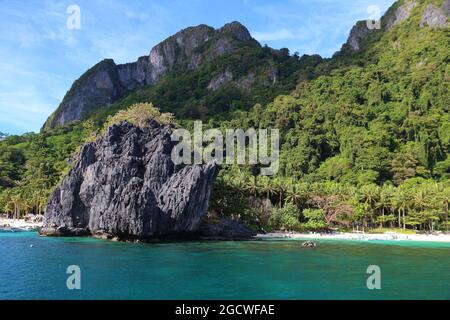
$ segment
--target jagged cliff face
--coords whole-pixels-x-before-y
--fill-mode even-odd
[[[127,238],[143,239],[196,232],[206,214],[213,180],[218,170],[216,164],[184,166],[175,166],[171,160],[171,152],[174,145],[170,138],[171,128],[151,121],[148,126],[142,129],[125,122],[110,127],[104,136],[97,141],[83,146],[78,160],[74,167],[52,194],[46,208],[42,235],[74,235],[97,234]]]
[[[83,115],[91,111],[96,106],[102,106],[109,105],[128,92],[125,84],[120,77],[117,67],[113,60],[107,59],[99,63],[88,71],[79,79],[75,82],[64,98],[61,104],[55,113],[49,118],[44,126],[46,128],[53,128],[60,125],[81,119]]]
[[[287,89],[283,94],[288,94],[290,90],[294,89],[295,83],[289,79],[287,84],[281,82],[284,75],[279,70],[286,70],[285,66],[280,68],[280,61],[274,61],[270,55],[279,56],[275,49],[270,53],[265,52],[244,26],[236,21],[217,29],[204,25],[187,28],[170,37],[153,48],[147,56],[143,56],[133,63],[116,65],[113,60],[105,60],[96,65],[75,82],[56,111],[46,122],[43,129],[48,130],[78,120],[82,120],[88,114],[117,102],[121,99],[140,90],[147,90],[149,85],[154,89],[168,74],[175,73],[183,78],[190,72],[198,71],[191,84],[181,83],[182,91],[191,92],[206,89],[206,93],[202,92],[200,96],[212,95],[228,85],[238,88],[238,95],[254,95],[260,99],[256,101],[250,98],[245,101],[250,106],[256,103],[263,103],[268,101],[260,101],[265,92],[269,101],[275,97],[276,86]],[[416,0],[405,0],[395,3],[381,19],[381,30],[369,29],[366,21],[358,21],[351,31],[347,41],[338,54],[360,52],[367,38],[374,34],[389,32],[398,25],[408,20],[412,14],[420,14],[420,20],[416,23],[421,27],[443,28],[449,25],[448,19],[450,8],[450,0],[436,1],[432,3]],[[150,101],[181,117],[195,118],[210,107],[209,100],[197,97],[194,104],[200,107],[200,111],[190,108],[186,111],[182,108],[191,107],[187,101],[192,97],[186,94],[182,97],[170,97],[165,100],[153,92],[149,95]],[[252,55],[250,63],[245,61],[246,54],[257,46],[261,51],[261,55],[268,59],[255,62],[259,55]],[[238,52],[242,60],[238,61],[232,59],[227,62],[216,60],[220,57],[228,59],[227,55]],[[173,92],[178,89],[161,86],[160,92]],[[287,77],[295,77],[295,67],[289,67],[290,73]],[[296,61],[298,70],[301,69],[302,61]],[[222,112],[221,107],[216,111],[213,107],[211,113]],[[231,107],[227,105],[222,108],[225,112]],[[257,93],[254,88],[265,88]],[[241,50],[243,45],[247,47],[248,51]],[[208,63],[213,64],[215,69],[211,68]],[[178,98],[183,101],[172,101]],[[205,77],[207,82],[203,84]],[[197,87],[193,88],[195,82]]]
[[[450,0],[446,0],[441,8],[437,7],[433,5],[428,5],[424,12],[420,23],[421,27],[426,26],[441,28],[443,28],[449,25],[448,20],[448,16],[450,16]]]
[[[136,89],[155,84],[165,75],[176,68],[178,70],[195,70],[200,64],[209,59],[213,59],[224,54],[233,52],[236,42],[250,42],[254,45],[259,45],[251,36],[247,29],[238,22],[233,22],[217,30],[205,25],[187,28],[170,37],[153,48],[148,56],[140,57],[137,62],[120,65],[116,65],[112,59],[104,60],[92,68],[76,81],[66,95],[59,107],[44,125],[44,129],[51,129],[83,118],[83,116],[101,107],[107,106]],[[203,46],[207,46],[208,50],[199,50]]]
[[[388,30],[392,29],[394,26],[403,21],[409,18],[413,9],[417,6],[417,2],[414,0],[407,0],[395,10],[393,14],[388,17],[386,24],[385,29]]]
[[[397,25],[410,17],[414,9],[418,7],[419,2],[415,0],[405,0],[397,3],[392,6],[381,20],[381,31],[389,31]],[[431,27],[444,28],[448,26],[448,18],[450,15],[450,0],[444,0],[441,6],[437,6],[432,4],[427,5],[425,9],[421,11],[421,16],[420,27]],[[351,51],[356,52],[361,49],[363,40],[373,33],[377,31],[377,29],[369,29],[367,25],[367,21],[358,21],[352,29],[348,38],[341,51]]]
[[[346,43],[353,51],[359,51],[361,46],[361,41],[369,35],[373,30],[369,29],[367,26],[367,22],[365,21],[358,21],[352,29]]]

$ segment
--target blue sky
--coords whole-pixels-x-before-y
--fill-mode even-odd
[[[376,5],[383,14],[395,0],[286,0],[282,1],[266,0],[231,0],[225,1],[203,0],[78,0],[63,1],[50,0],[1,0],[0,9],[0,131],[15,134],[39,130],[47,117],[55,110],[74,80],[90,67],[105,58],[112,58],[118,63],[133,62],[140,56],[148,54],[153,46],[183,28],[204,23],[217,28],[229,22],[237,20],[247,26],[254,38],[274,48],[288,47],[292,53],[309,54],[317,53],[328,57],[338,50],[346,39],[351,28],[356,21],[369,18],[368,7]],[[71,5],[78,5],[81,11],[81,30],[67,29],[67,8]]]

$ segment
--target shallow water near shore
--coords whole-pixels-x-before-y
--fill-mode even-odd
[[[274,239],[238,242],[198,242],[139,244],[118,243],[87,238],[50,238],[40,237],[34,232],[0,232],[0,299],[450,299],[450,244],[406,241],[371,241],[315,240],[319,246],[313,249],[300,247],[302,240]],[[68,290],[66,286],[66,268],[70,265],[78,265],[81,269],[81,290]],[[381,290],[368,290],[366,284],[369,275],[365,272],[369,265],[378,265],[381,269]]]

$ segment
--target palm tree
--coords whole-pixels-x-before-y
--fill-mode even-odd
[[[446,231],[449,232],[449,216],[450,198],[450,187],[447,187],[441,192],[443,204],[443,208],[445,216],[444,216],[446,227]]]
[[[411,203],[411,207],[415,208],[414,209],[425,217],[432,217],[431,211],[428,209],[431,209],[428,202],[430,200],[429,197],[431,196],[428,191],[424,186],[420,186],[420,189],[416,191],[412,194]],[[432,227],[431,222],[429,220],[429,228],[431,231]]]
[[[255,175],[253,178],[247,179],[247,181],[245,183],[245,190],[246,190],[252,195],[257,198],[259,190],[256,177]]]
[[[403,216],[403,222],[405,218],[405,212],[409,205],[408,197],[406,192],[401,188],[397,188],[397,190],[396,194],[393,199],[393,202],[394,206],[398,211],[398,227],[401,228],[402,226],[402,214]],[[404,222],[402,227],[406,228],[406,226]]]
[[[38,213],[39,215],[43,214],[44,210],[47,203],[48,197],[44,194],[46,193],[42,193],[39,197],[38,208]]]
[[[233,187],[239,194],[244,194],[246,189],[247,182],[244,176],[242,175],[237,175],[230,177],[228,180],[229,185]]]
[[[424,219],[427,220],[428,220],[428,227],[430,231],[434,231],[434,225],[435,221],[439,220],[439,216],[438,216],[436,211],[432,209],[427,209],[421,212],[421,213]]]
[[[259,192],[258,181],[258,177],[261,171],[259,166],[253,165],[252,165],[250,169],[250,172],[252,177],[253,178],[249,180],[251,181],[247,181],[246,186],[247,190],[251,192],[250,193],[256,197],[257,197]]]
[[[274,181],[274,185],[276,188],[278,195],[278,200],[279,208],[282,208],[283,200],[285,193],[287,187],[286,182],[279,178],[276,178]]]
[[[392,200],[395,190],[395,188],[391,185],[387,184],[383,185],[380,191],[377,208],[380,208],[382,217],[383,218],[379,219],[380,223],[380,228],[383,228],[383,223],[388,221],[385,218],[385,212],[386,208],[388,208],[392,206]]]
[[[276,190],[277,190],[272,180],[269,178],[265,176],[260,179],[261,194],[262,193],[264,193],[265,194],[267,199],[270,200],[272,195],[276,194]]]
[[[361,188],[360,194],[360,198],[361,202],[366,204],[373,209],[376,205],[379,198],[380,192],[380,188],[373,184],[369,184],[371,185],[366,185]]]
[[[361,188],[359,195],[359,201],[364,205],[365,209],[365,210],[369,211],[364,215],[364,224],[366,221],[366,215],[367,213],[371,216],[372,216],[374,209],[377,205],[380,195],[380,189],[377,185],[371,184],[370,185],[366,185]]]
[[[433,183],[431,189],[433,195],[433,199],[429,202],[434,208],[437,212],[441,212],[441,216],[447,232],[449,231],[449,223],[448,219],[449,215],[450,197],[450,186],[448,187],[442,183]]]
[[[31,196],[30,199],[32,208],[35,214],[40,214],[41,202],[42,195],[42,191],[40,190],[36,190],[34,191],[33,191]]]
[[[11,201],[14,206],[14,208],[13,219],[17,219],[20,217],[21,209],[21,197],[19,193],[16,193],[11,196]]]
[[[419,212],[424,210],[428,207],[427,202],[427,193],[425,189],[420,189],[413,193],[411,203],[414,208]]]
[[[8,218],[9,218],[11,213],[13,213],[14,209],[14,207],[11,198],[12,194],[11,190],[13,189],[8,189],[1,193],[0,196],[0,209],[1,209],[6,213]]]
[[[298,207],[300,207],[305,203],[307,199],[307,195],[306,190],[303,189],[301,185],[297,184],[291,184],[286,191],[286,201],[294,204]]]

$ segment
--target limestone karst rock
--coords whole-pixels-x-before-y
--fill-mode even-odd
[[[52,194],[47,205],[44,218],[44,228],[40,231],[44,235],[76,235],[97,234],[128,239],[143,239],[176,235],[196,232],[207,212],[212,183],[218,169],[215,163],[199,165],[175,166],[171,159],[171,151],[176,143],[170,140],[171,127],[161,125],[151,120],[146,128],[141,128],[125,122],[110,127],[103,137],[82,147],[79,158],[70,172]]]
[[[117,64],[111,59],[106,59],[100,62],[85,73],[75,82],[65,96],[59,107],[47,120],[43,127],[45,131],[80,119],[99,108],[110,105],[131,92],[137,89],[154,84],[169,72],[175,69],[190,70],[196,69],[199,65],[205,61],[234,51],[236,43],[253,41],[257,43],[251,36],[247,28],[238,22],[232,22],[216,30],[206,25],[201,25],[184,29],[155,46],[148,55],[139,58],[136,62],[124,64]],[[198,48],[208,43],[208,51],[203,53]]]
[[[409,18],[413,9],[417,6],[417,2],[414,0],[405,0],[402,5],[401,5],[397,8],[396,9],[393,14],[389,16],[389,17],[386,24],[386,30],[389,30],[399,23]]]
[[[369,35],[373,30],[369,29],[366,21],[358,21],[353,28],[352,28],[346,44],[352,51],[359,51],[361,47],[361,41]]]
[[[382,32],[390,32],[394,27],[410,18],[413,12],[418,7],[418,2],[414,0],[405,0],[401,2],[396,2],[380,20],[379,29],[374,26],[374,21],[361,20],[356,23],[351,30],[346,42],[337,54],[353,52],[357,52],[362,49],[363,41],[378,30]],[[425,7],[422,11],[422,17],[420,23],[420,27],[428,26],[433,27],[444,28],[448,26],[448,17],[450,14],[450,0],[444,0],[441,7],[430,4]],[[373,28],[368,28],[372,25]]]
[[[448,19],[450,7],[450,0],[446,0],[443,5],[441,9],[432,5],[428,5],[423,13],[420,25],[421,27],[426,26],[442,28],[446,27],[448,24]]]

